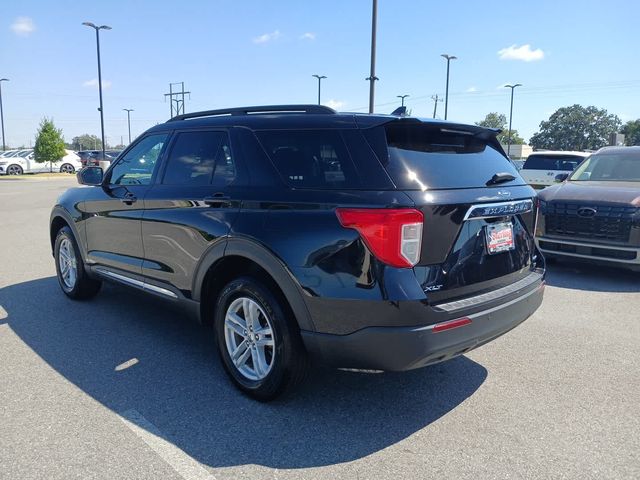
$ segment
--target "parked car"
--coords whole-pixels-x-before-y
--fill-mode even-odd
[[[586,152],[556,151],[542,151],[536,152],[528,156],[520,172],[523,179],[535,188],[543,188],[555,184],[557,175],[571,173],[579,163],[590,154]]]
[[[477,126],[400,116],[337,113],[328,107],[314,105],[241,108],[182,114],[145,132],[106,170],[90,166],[77,173],[80,184],[92,186],[72,189],[61,196],[51,212],[50,235],[60,288],[72,300],[93,297],[106,279],[170,300],[215,327],[217,349],[230,379],[244,392],[260,400],[270,400],[302,379],[310,358],[336,367],[397,371],[413,369],[456,357],[496,338],[523,322],[538,308],[543,298],[544,262],[533,241],[535,191],[522,180],[496,140],[496,131]]]
[[[608,147],[600,150],[586,159],[563,183],[546,189],[539,193],[539,204],[540,214],[537,226],[537,244],[547,258],[561,257],[627,267],[640,271],[640,147]]]
[[[66,149],[66,155],[58,161],[50,163],[49,162],[41,163],[36,162],[34,158],[33,150],[24,150],[12,157],[8,157],[0,158],[0,175],[21,175],[24,173],[39,173],[48,172],[52,169],[55,172],[68,173],[73,173],[82,168],[79,157],[72,151]]]
[[[103,161],[103,155],[101,150],[88,150],[84,151],[78,152],[83,167],[84,166],[97,166],[102,159]],[[121,152],[117,150],[105,150],[104,160],[110,162],[116,159]]]

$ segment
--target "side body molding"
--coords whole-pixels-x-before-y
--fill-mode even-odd
[[[246,258],[254,262],[270,274],[282,291],[294,314],[301,330],[316,331],[303,297],[304,293],[292,274],[274,254],[256,242],[249,239],[235,238],[229,238],[224,242],[220,242],[213,246],[205,254],[194,277],[193,292],[193,300],[200,302],[202,294],[201,290],[205,276],[210,267],[226,256],[237,256]]]

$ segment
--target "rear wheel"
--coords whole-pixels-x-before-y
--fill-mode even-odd
[[[21,166],[16,164],[13,164],[8,166],[6,171],[7,175],[21,175],[23,174],[23,170]]]
[[[69,297],[73,299],[87,299],[96,295],[100,289],[102,282],[90,278],[87,274],[80,253],[77,243],[70,228],[66,226],[60,229],[56,237],[54,252],[56,267],[58,281],[64,293]]]
[[[285,304],[267,287],[259,281],[249,277],[242,277],[231,282],[224,287],[218,299],[215,312],[215,323],[217,347],[225,369],[236,386],[243,392],[260,401],[269,401],[286,391],[291,389],[303,379],[308,367],[307,359],[295,320],[289,314]]]
[[[73,174],[75,171],[75,169],[73,165],[66,163],[60,167],[60,173],[66,173]]]

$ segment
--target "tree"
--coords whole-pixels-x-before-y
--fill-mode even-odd
[[[599,109],[593,106],[586,107],[576,104],[571,106],[559,108],[548,120],[540,123],[540,131],[535,133],[530,140],[530,144],[536,149],[569,150],[581,151],[586,150],[595,150],[608,144],[610,134],[618,132],[621,126],[621,121],[616,115],[610,114],[604,109]]]
[[[476,125],[488,128],[499,129],[502,131],[497,136],[500,143],[506,145],[508,142],[508,127],[506,117],[504,114],[499,114],[496,112],[488,113],[483,121],[476,122]],[[515,129],[511,129],[511,144],[516,145],[523,144],[524,140]]]
[[[64,140],[62,136],[62,130],[56,128],[52,120],[45,117],[41,121],[37,135],[34,150],[34,160],[39,163],[50,162],[50,171],[52,171],[52,162],[59,160],[66,155]]]
[[[628,146],[640,146],[640,119],[629,121],[624,125],[621,132],[625,135],[625,144]]]
[[[84,135],[77,136],[72,139],[71,146],[72,150],[102,150],[102,144],[101,140],[97,136],[88,134],[82,134]]]

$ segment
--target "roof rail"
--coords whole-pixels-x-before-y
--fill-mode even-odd
[[[192,118],[196,118],[212,116],[237,115],[263,114],[276,113],[296,113],[319,114],[336,114],[336,111],[329,107],[314,104],[310,105],[281,105],[259,106],[242,107],[194,112],[175,116],[168,120],[168,122],[183,120]]]

